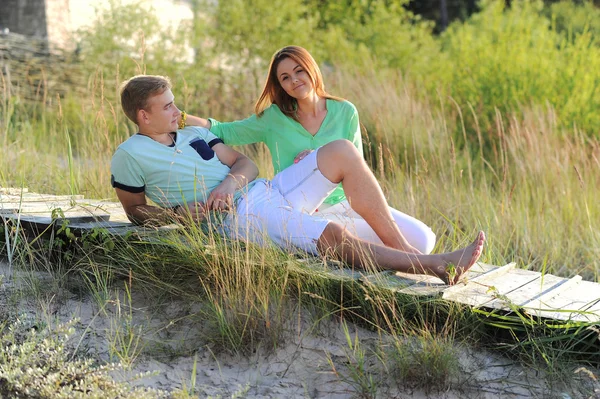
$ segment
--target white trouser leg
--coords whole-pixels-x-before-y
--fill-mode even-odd
[[[343,225],[352,233],[366,241],[382,245],[382,242],[373,230],[361,216],[351,209],[350,204],[346,201],[344,201],[314,213],[314,216],[319,216]],[[402,234],[410,244],[424,254],[430,254],[434,247],[436,242],[436,236],[431,229],[421,221],[415,218],[390,207],[391,213]]]

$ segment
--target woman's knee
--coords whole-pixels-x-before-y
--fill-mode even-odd
[[[319,149],[319,151],[324,150],[331,156],[342,157],[349,157],[360,156],[357,149],[351,141],[344,139],[338,139],[326,144]]]
[[[425,224],[422,230],[422,234],[420,246],[422,248],[417,248],[424,254],[430,254],[433,250],[435,246],[437,238],[435,233],[427,226]]]
[[[347,140],[336,140],[325,145],[319,148],[317,155],[317,165],[322,174],[329,180],[335,183],[339,183],[346,175],[349,167],[357,164],[357,163],[362,161],[362,157],[352,143]]]
[[[411,216],[405,214],[393,208],[389,208],[396,222],[402,233],[410,244],[415,248],[424,254],[428,254],[432,252],[435,246],[437,237],[430,227],[421,221]]]

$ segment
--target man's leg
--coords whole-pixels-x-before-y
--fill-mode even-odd
[[[385,246],[413,253],[419,253],[419,251],[412,247],[402,234],[391,213],[388,204],[376,179],[366,163],[356,148],[349,140],[337,140],[320,147],[317,154],[317,161],[318,167],[323,176],[334,183],[342,183],[345,194],[353,210],[357,212],[373,229]]]
[[[323,256],[332,256],[347,263],[363,268],[372,267],[390,269],[407,273],[432,275],[438,277],[448,284],[455,284],[460,278],[481,256],[485,239],[484,233],[480,231],[476,239],[466,248],[453,252],[431,255],[413,254],[391,248],[370,243],[360,239],[351,234],[341,225],[334,223],[329,223],[317,242],[317,248]]]

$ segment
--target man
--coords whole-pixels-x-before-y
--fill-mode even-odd
[[[207,129],[179,126],[181,113],[175,104],[170,81],[162,76],[138,75],[124,82],[121,89],[122,110],[139,127],[139,132],[120,145],[114,154],[111,166],[112,184],[129,218],[136,224],[169,220],[173,215],[199,222],[214,214],[221,216],[217,223],[218,231],[231,237],[265,245],[270,241],[286,250],[301,250],[314,255],[327,255],[361,267],[372,264],[385,268],[404,272],[429,274],[438,277],[448,284],[454,284],[478,260],[486,237],[481,231],[472,244],[461,250],[449,253],[426,255],[398,250],[393,246],[403,239],[392,218],[380,187],[366,164],[352,143],[342,140],[329,143],[275,176],[272,182],[263,179],[255,180],[258,174],[257,166],[244,155],[227,146]],[[310,215],[341,181],[354,210],[364,218],[378,235],[390,241],[388,246],[375,245],[357,238],[339,224]],[[145,197],[150,198],[157,206],[149,205]]]

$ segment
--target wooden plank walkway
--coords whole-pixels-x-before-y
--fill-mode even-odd
[[[120,203],[102,200],[94,200],[86,199],[81,195],[55,195],[32,193],[26,189],[10,188],[0,188],[0,217],[5,220],[11,220],[18,223],[26,230],[36,234],[43,232],[51,226],[60,227],[62,221],[68,221],[68,227],[76,234],[92,230],[94,228],[104,228],[111,234],[121,236],[134,232],[143,234],[160,230],[170,230],[173,226],[154,228],[134,226],[128,219]]]
[[[329,263],[305,261],[305,267],[324,277],[344,281],[356,281],[401,294],[423,296],[441,296],[444,300],[479,308],[509,312],[519,310],[533,316],[567,322],[600,323],[600,284],[584,280],[579,276],[565,278],[516,268],[516,263],[499,266],[488,265],[480,262],[474,265],[459,284],[449,287],[435,277],[386,271],[369,274],[336,266],[336,262]],[[26,189],[0,188],[0,219],[19,224],[36,235],[56,224],[56,220],[68,220],[68,226],[73,231],[81,233],[97,228],[106,229],[109,233],[120,236],[134,232],[142,234],[164,230],[171,230],[175,226],[167,226],[156,229],[135,226],[130,223],[119,203],[100,200],[86,200],[81,195],[61,196],[33,193]]]

